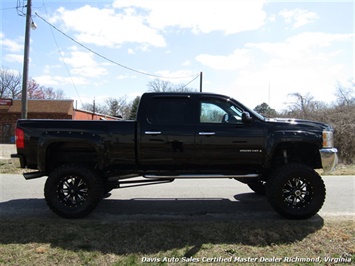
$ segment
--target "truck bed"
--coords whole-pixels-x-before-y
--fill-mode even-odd
[[[69,162],[72,159],[82,158],[83,161],[90,161],[103,167],[107,165],[113,166],[122,163],[122,167],[133,164],[135,164],[135,135],[136,121],[101,121],[45,120],[18,120],[17,127],[18,130],[23,130],[24,138],[23,148],[18,149],[18,155],[24,160],[21,160],[21,167],[25,167],[33,169],[38,169],[43,172],[47,172],[58,164],[57,159],[62,158],[60,163],[63,163],[63,159]]]

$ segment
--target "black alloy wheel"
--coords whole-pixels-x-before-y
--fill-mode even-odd
[[[65,176],[58,184],[56,192],[59,199],[65,206],[77,208],[78,207],[86,202],[88,198],[88,194],[89,188],[87,183],[80,176],[74,175],[68,175],[70,176]]]
[[[272,207],[281,215],[289,219],[306,219],[312,217],[320,210],[325,200],[326,191],[324,183],[321,177],[311,168],[302,164],[291,163],[282,166],[273,173],[266,185],[266,195]]]
[[[75,164],[67,164],[59,167],[52,172],[50,174],[46,182],[44,192],[47,204],[52,211],[63,218],[81,218],[89,214],[95,208],[102,198],[104,190],[103,182],[99,174],[92,169],[83,165]]]

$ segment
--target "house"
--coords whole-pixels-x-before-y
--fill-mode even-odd
[[[28,100],[27,113],[28,119],[59,119],[82,120],[120,120],[120,118],[78,109],[74,109],[73,105],[74,101],[72,100]],[[15,139],[15,135],[16,121],[21,118],[22,102],[19,100],[3,99],[0,103],[0,143],[14,143]]]

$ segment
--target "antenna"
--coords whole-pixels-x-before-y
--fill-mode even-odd
[[[268,104],[270,108],[270,82],[269,80],[268,89]]]

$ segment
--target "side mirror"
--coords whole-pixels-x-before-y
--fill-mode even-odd
[[[246,123],[250,123],[253,119],[250,115],[249,112],[243,112],[242,115],[242,122]]]
[[[229,123],[229,116],[226,112],[223,116],[222,121],[222,123]]]

